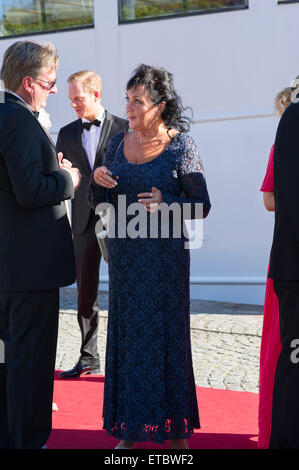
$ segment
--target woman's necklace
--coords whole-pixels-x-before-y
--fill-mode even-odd
[[[143,145],[143,142],[137,132],[138,131],[134,131],[136,137],[138,141],[141,146]]]
[[[161,135],[160,137],[159,133],[157,134],[152,138],[148,141],[146,142],[142,140],[138,134],[139,133],[135,130],[134,129],[134,133],[138,142],[141,146],[145,144],[153,143],[155,140],[160,138],[161,140]]]

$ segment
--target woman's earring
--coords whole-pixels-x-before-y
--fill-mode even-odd
[[[156,116],[156,120],[158,123],[159,119],[159,114],[157,114]]]

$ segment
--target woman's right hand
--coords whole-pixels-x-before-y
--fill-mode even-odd
[[[118,183],[112,178],[112,174],[105,166],[101,166],[101,167],[96,168],[93,174],[93,179],[96,184],[103,187],[111,189],[115,187]]]

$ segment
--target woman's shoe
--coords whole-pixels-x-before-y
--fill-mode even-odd
[[[117,449],[125,449],[129,450],[134,448],[135,442],[133,441],[127,441],[123,440],[114,448]]]

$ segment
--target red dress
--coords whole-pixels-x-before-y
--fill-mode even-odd
[[[267,277],[265,293],[264,312],[262,335],[260,354],[260,369],[259,392],[259,408],[258,423],[259,427],[258,448],[268,448],[271,433],[272,411],[273,388],[277,361],[282,347],[280,338],[279,311],[278,300],[274,291],[273,284],[273,280]],[[274,192],[273,160],[273,156],[274,146],[272,146],[270,153],[266,174],[261,189],[262,192]]]

